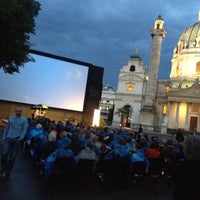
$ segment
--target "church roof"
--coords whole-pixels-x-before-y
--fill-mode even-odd
[[[141,61],[142,60],[139,54],[137,52],[132,55],[130,55],[131,60],[140,60]]]
[[[157,19],[158,20],[163,20],[163,19],[160,14]]]
[[[192,86],[188,88],[183,89],[179,89],[175,91],[171,91],[168,95],[168,100],[170,100],[170,99],[175,97],[176,99],[180,98],[185,99],[191,98],[193,99],[197,99],[198,103],[199,102],[200,90],[200,84],[198,79],[196,79]]]
[[[104,86],[103,84],[103,89],[102,89],[105,93],[105,91],[110,92],[116,92],[115,88],[114,90],[113,87],[109,86],[111,85],[105,84]]]
[[[186,28],[182,34],[179,39],[179,42],[182,42],[184,47],[185,48],[196,47],[198,41],[197,40],[197,39],[200,35],[200,21],[198,21],[198,22],[187,28]]]

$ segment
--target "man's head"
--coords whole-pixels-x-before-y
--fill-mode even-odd
[[[15,109],[16,116],[19,117],[21,116],[22,112],[22,107],[17,106]]]

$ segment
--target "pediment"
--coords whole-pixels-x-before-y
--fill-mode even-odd
[[[180,89],[173,91],[169,92],[168,96],[175,96],[188,97],[192,97],[190,98],[195,97],[200,97],[200,84],[194,83],[196,84],[193,84],[190,88]]]
[[[119,79],[121,81],[137,81],[135,82],[139,81],[143,81],[142,77],[134,74],[135,75],[131,75],[130,74],[126,75],[122,75]]]

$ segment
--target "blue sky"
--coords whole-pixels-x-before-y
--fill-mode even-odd
[[[159,78],[169,78],[173,50],[176,45],[178,40],[185,28],[197,22],[200,3],[195,0],[173,0],[166,0],[164,1],[152,0],[66,0],[39,0],[42,9],[36,19],[36,24],[35,35],[31,36],[32,49],[33,49],[90,63],[104,68],[104,73],[103,84],[109,84],[116,89],[119,72],[123,65],[135,51],[137,49],[143,61],[144,65],[148,66],[150,57],[151,45],[152,39],[150,35],[150,29],[153,28],[155,20],[160,14],[165,21],[164,25],[167,35],[162,44],[162,48],[159,74]]]

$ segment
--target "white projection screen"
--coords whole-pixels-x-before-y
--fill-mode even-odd
[[[83,111],[85,95],[86,91],[88,75],[89,71],[89,67],[80,63],[70,62],[64,59],[57,59],[61,57],[46,56],[31,52],[30,56],[34,58],[36,62],[28,62],[20,69],[20,73],[15,73],[12,75],[6,73],[0,68],[0,100],[5,100],[7,101],[24,103],[33,105],[40,104],[44,104],[49,107],[63,109],[78,111]]]

